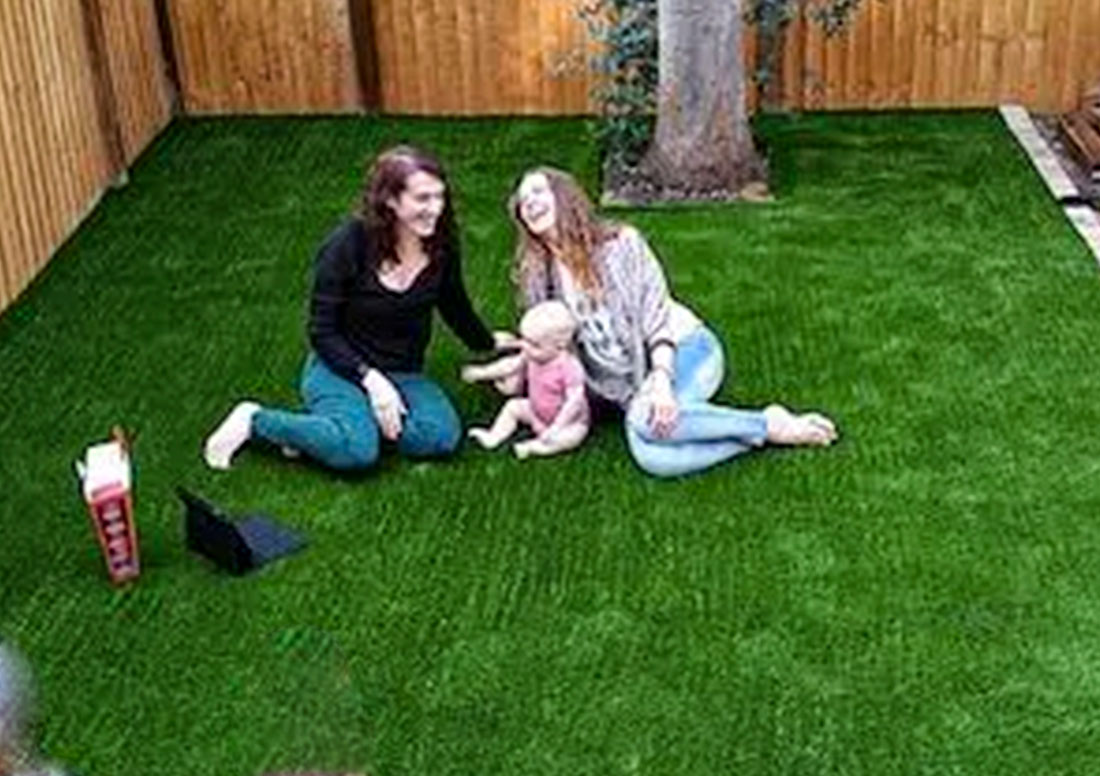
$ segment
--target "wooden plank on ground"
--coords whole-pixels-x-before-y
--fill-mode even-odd
[[[1095,209],[1087,205],[1064,206],[1063,211],[1075,229],[1091,250],[1096,260],[1100,265],[1100,216]]]
[[[1100,170],[1100,136],[1081,111],[1062,115],[1059,121],[1059,127],[1070,148],[1081,163],[1093,173]]]
[[[1002,105],[1000,109],[1000,114],[1012,133],[1023,148],[1049,190],[1057,201],[1080,199],[1080,192],[1061,166],[1054,152],[1039,133],[1026,109],[1018,105]]]

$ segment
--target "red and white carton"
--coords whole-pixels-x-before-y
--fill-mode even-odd
[[[87,447],[84,461],[76,461],[76,470],[82,482],[82,490],[97,539],[101,547],[111,581],[119,584],[135,579],[140,573],[138,539],[133,518],[130,457],[124,443],[118,439]]]

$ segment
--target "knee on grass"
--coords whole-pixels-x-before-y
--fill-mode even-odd
[[[462,437],[462,427],[457,415],[450,417],[408,425],[404,428],[398,443],[399,449],[403,454],[411,458],[443,458],[451,456],[458,450]]]
[[[670,450],[638,438],[630,437],[628,441],[628,448],[632,458],[638,467],[648,475],[658,478],[667,478],[674,477],[684,474],[687,470]]]
[[[364,433],[348,433],[343,445],[323,458],[322,463],[328,467],[338,471],[353,472],[365,471],[374,467],[379,457],[379,441]]]

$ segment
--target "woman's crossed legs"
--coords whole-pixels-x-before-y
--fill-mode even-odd
[[[796,415],[780,405],[771,405],[762,411],[733,408],[709,403],[722,383],[725,364],[721,345],[716,336],[706,327],[701,327],[678,343],[675,364],[675,389],[680,411],[676,426],[667,437],[656,437],[649,428],[648,403],[643,398],[633,402],[626,413],[625,428],[628,446],[634,459],[643,470],[656,476],[669,477],[697,472],[769,442],[776,444],[829,444],[836,439],[836,428],[829,419],[817,413]]]
[[[310,354],[300,382],[305,411],[299,412],[263,408],[254,403],[244,402],[237,406],[207,440],[205,453],[208,464],[215,468],[227,468],[234,453],[251,438],[259,438],[296,453],[303,453],[329,468],[348,471],[369,469],[377,461],[380,450],[380,433],[367,394],[356,385],[331,371],[316,355]],[[452,405],[440,387],[425,376],[415,373],[393,373],[388,375],[401,394],[408,409],[397,444],[400,453],[413,458],[447,457],[456,450],[461,438],[461,423]]]

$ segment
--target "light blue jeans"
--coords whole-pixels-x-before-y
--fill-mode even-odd
[[[254,437],[300,451],[329,468],[340,470],[364,470],[374,465],[379,456],[380,432],[367,395],[360,387],[333,372],[312,352],[306,360],[300,386],[305,412],[291,412],[263,408],[253,416],[251,431]],[[401,454],[415,458],[445,457],[453,453],[461,441],[461,422],[453,406],[441,388],[421,373],[387,373],[387,378],[391,380],[401,395],[408,409],[396,446]]]
[[[633,401],[626,411],[625,430],[629,450],[637,464],[646,472],[657,477],[671,477],[700,471],[762,445],[766,438],[766,420],[762,411],[739,409],[712,404],[708,401],[717,393],[723,378],[725,363],[721,343],[707,327],[701,326],[677,343],[674,368],[675,376],[674,391],[679,404],[679,420],[669,437],[659,438],[653,434],[648,425],[648,402],[643,399]]]

